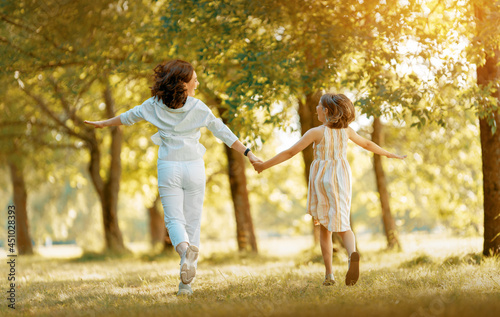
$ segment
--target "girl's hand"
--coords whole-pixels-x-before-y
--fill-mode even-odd
[[[92,125],[96,128],[101,128],[105,127],[103,123],[103,121],[89,121],[85,120],[84,123],[91,125]]]
[[[260,174],[264,169],[265,171],[264,165],[263,167],[263,163],[262,161],[260,162],[253,163],[253,166],[256,171]]]
[[[408,156],[406,155],[399,155],[391,153],[390,154],[386,156],[389,158],[405,159]]]

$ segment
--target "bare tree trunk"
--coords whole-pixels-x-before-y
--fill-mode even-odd
[[[257,243],[254,231],[253,221],[251,215],[247,187],[245,168],[245,157],[224,145],[228,163],[228,172],[232,198],[235,215],[238,247],[239,251],[251,251],[257,253],[258,249]],[[207,92],[206,97],[217,110],[221,116],[225,125],[229,124],[223,115],[226,110],[221,105],[221,99]]]
[[[109,249],[121,252],[128,251],[124,245],[122,235],[119,228],[117,215],[118,209],[118,199],[121,175],[121,153],[123,138],[123,132],[119,126],[111,127],[111,146],[110,150],[111,154],[110,161],[110,166],[107,181],[105,185],[105,199],[104,201],[109,211],[105,213],[104,223],[106,228],[105,232],[107,236],[106,241]],[[111,92],[109,83],[107,81],[103,95],[106,106],[106,112],[108,117],[110,118],[115,116],[114,103]]]
[[[167,229],[165,225],[164,232],[165,233],[163,241],[163,251],[165,252],[169,252],[174,251],[174,247],[170,237],[169,234],[168,230]]]
[[[29,230],[27,211],[27,192],[25,184],[22,166],[19,166],[16,162],[9,160],[9,166],[13,188],[13,198],[15,207],[16,223],[15,222],[16,230],[16,242],[19,255],[29,255],[33,254],[33,250]]]
[[[301,134],[303,135],[310,129],[321,125],[321,123],[318,119],[316,113],[316,107],[318,104],[321,97],[321,92],[317,92],[305,95],[305,100],[299,99],[298,103],[299,105],[298,112],[300,121],[301,129]],[[312,146],[310,146],[305,149],[302,152],[303,157],[305,165],[305,171],[306,185],[309,181],[310,166],[313,160],[314,155]],[[319,244],[320,230],[319,226],[314,226],[314,222],[312,222],[313,230],[314,245]]]
[[[164,232],[165,230],[164,220],[162,216],[163,213],[160,213],[157,206],[159,198],[159,195],[157,197],[151,206],[147,208],[149,216],[149,223],[152,247],[155,247],[158,243],[163,243],[165,234]]]
[[[238,247],[239,251],[251,251],[257,253],[258,249],[250,209],[250,205],[248,195],[245,168],[245,157],[228,147],[224,145],[225,150],[228,162],[228,173],[235,215]],[[224,124],[228,124],[227,120],[222,116],[227,109],[221,108],[219,100],[213,100],[213,102],[217,104],[217,108]]]
[[[488,117],[479,119],[480,127],[480,135],[482,154],[483,187],[484,195],[484,235],[483,254],[486,256],[495,256],[500,254],[500,132],[497,130],[500,125],[500,113],[494,113],[490,123]],[[486,56],[485,65],[477,65],[477,83],[480,88],[484,88],[493,83],[495,84],[495,90],[492,96],[496,98],[498,103],[500,100],[500,88],[497,81],[500,80],[500,50],[497,49],[491,52],[486,53],[494,53]],[[475,6],[475,15],[478,21],[484,23],[486,15],[491,13],[485,11],[484,7]],[[492,134],[491,125],[494,124],[497,128],[496,132]],[[491,107],[487,99],[483,99],[485,103],[484,107]],[[482,31],[478,26],[477,32],[480,36]]]
[[[246,181],[245,168],[245,157],[226,146],[224,146],[228,161],[228,168],[231,191],[236,221],[238,247],[239,251],[247,251],[258,252],[258,251],[251,214]]]
[[[105,240],[105,250],[110,252],[117,253],[127,252],[123,242],[123,239],[118,224],[116,208],[117,204],[113,200],[117,198],[117,195],[113,195],[112,190],[112,185],[111,187],[108,180],[105,184],[99,174],[100,166],[100,151],[98,148],[97,143],[96,145],[91,147],[91,160],[89,163],[89,171],[90,175],[99,197],[101,205],[102,211]]]
[[[485,256],[500,255],[500,131],[497,130],[493,135],[487,118],[479,118],[482,155],[483,186],[484,196],[484,238],[483,253]],[[500,51],[496,51],[494,57],[487,58],[485,65],[477,67],[477,81],[479,86],[484,87],[489,83],[500,79],[500,67],[497,66],[499,62]],[[499,113],[494,113],[494,121],[497,127],[500,127],[500,117]],[[494,95],[500,101],[500,93],[498,87]]]
[[[106,182],[104,182],[100,174],[101,162],[101,154],[95,134],[92,129],[91,136],[91,141],[87,142],[91,157],[88,168],[93,182],[101,202],[105,240],[105,250],[114,253],[129,253],[130,251],[125,247],[120,229],[119,228],[117,214],[118,198],[121,175],[121,157],[120,159],[123,135],[121,127],[111,127],[110,165]],[[106,87],[103,93],[104,100],[106,105],[106,112],[108,117],[112,117],[115,115],[114,104],[108,82]]]
[[[391,213],[389,199],[389,194],[387,188],[385,176],[380,155],[374,154],[374,165],[373,163],[376,179],[377,187],[379,194],[382,212],[382,218],[387,241],[387,245],[388,249],[401,248],[394,219]],[[375,117],[373,124],[372,141],[380,146],[383,146],[383,126],[379,117]]]
[[[93,184],[99,197],[102,209],[103,221],[105,240],[105,251],[117,253],[126,253],[130,252],[124,245],[122,236],[118,225],[117,212],[118,198],[121,174],[121,159],[120,157],[123,137],[120,127],[111,127],[110,163],[106,183],[100,175],[101,163],[101,153],[94,128],[90,128],[84,124],[82,118],[76,116],[76,109],[71,110],[71,106],[59,91],[58,83],[52,78],[52,84],[63,108],[67,118],[72,118],[77,128],[68,126],[65,119],[61,121],[61,115],[53,111],[46,100],[35,94],[29,87],[25,87],[23,91],[34,100],[43,113],[45,113],[55,125],[60,127],[70,136],[76,137],[82,140],[89,151],[90,157],[88,168]],[[106,107],[106,113],[109,118],[115,116],[114,103],[109,83],[104,78],[103,82],[104,88],[103,93],[103,97]]]
[[[159,207],[158,209],[158,204],[160,204],[160,198],[161,197],[157,196],[151,207],[148,207],[149,218],[149,222],[151,237],[151,243],[153,248],[158,244],[162,243],[163,247],[163,251],[173,251],[173,245],[169,236],[164,221],[163,217],[163,213]]]

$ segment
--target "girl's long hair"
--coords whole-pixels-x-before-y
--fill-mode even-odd
[[[181,108],[185,103],[187,99],[187,89],[184,83],[188,83],[192,78],[194,71],[193,66],[188,62],[181,60],[172,60],[172,61],[161,63],[154,68],[154,85],[150,88],[152,96],[161,101],[167,106],[174,109]]]

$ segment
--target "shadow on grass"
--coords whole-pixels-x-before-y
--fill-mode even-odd
[[[239,252],[235,251],[233,252],[217,253],[213,253],[200,259],[200,263],[212,265],[229,265],[240,264],[245,265],[256,264],[260,264],[270,262],[275,262],[281,259],[280,258],[267,255],[264,255],[251,252]]]
[[[101,262],[117,260],[140,260],[146,262],[166,261],[179,258],[178,257],[177,253],[173,251],[151,251],[146,253],[136,254],[129,252],[125,253],[107,252],[94,252],[86,251],[80,257],[69,259],[68,262],[84,263],[89,262]]]
[[[295,258],[295,262],[296,266],[306,265],[314,263],[323,264],[323,259],[321,251],[319,247],[309,248],[303,251],[297,256]],[[344,251],[338,251],[333,253],[332,263],[333,265],[337,264],[341,264],[345,263],[345,257],[347,256],[342,253]]]
[[[480,253],[470,253],[466,255],[461,257],[459,256],[451,256],[445,259],[442,265],[453,266],[464,264],[476,265],[480,265],[483,259],[483,255]]]
[[[464,264],[475,265],[480,265],[483,259],[483,255],[480,253],[470,253],[463,256],[451,256],[447,258],[441,263],[437,261],[437,259],[433,258],[426,254],[421,254],[410,260],[404,262],[400,264],[399,268],[413,268],[419,266],[431,265],[448,266],[456,266]]]
[[[170,261],[168,260],[179,260],[179,255],[174,251],[173,250],[169,251],[151,252],[139,255],[140,260],[147,262]]]
[[[84,251],[82,256],[70,259],[67,261],[70,262],[82,263],[89,262],[98,262],[115,260],[128,259],[133,259],[137,257],[132,253],[127,253],[105,252],[98,252]]]
[[[410,260],[405,262],[401,263],[399,267],[402,268],[412,268],[418,266],[435,264],[435,262],[433,258],[426,254],[421,254]]]

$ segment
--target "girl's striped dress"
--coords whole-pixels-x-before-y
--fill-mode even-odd
[[[313,217],[315,225],[321,224],[331,232],[342,232],[350,230],[350,217],[351,195],[352,188],[351,181],[351,172],[349,164],[346,157],[348,138],[347,129],[332,129],[325,126],[323,138],[319,144],[313,146],[314,152],[314,159],[310,168],[307,209],[309,214]]]

